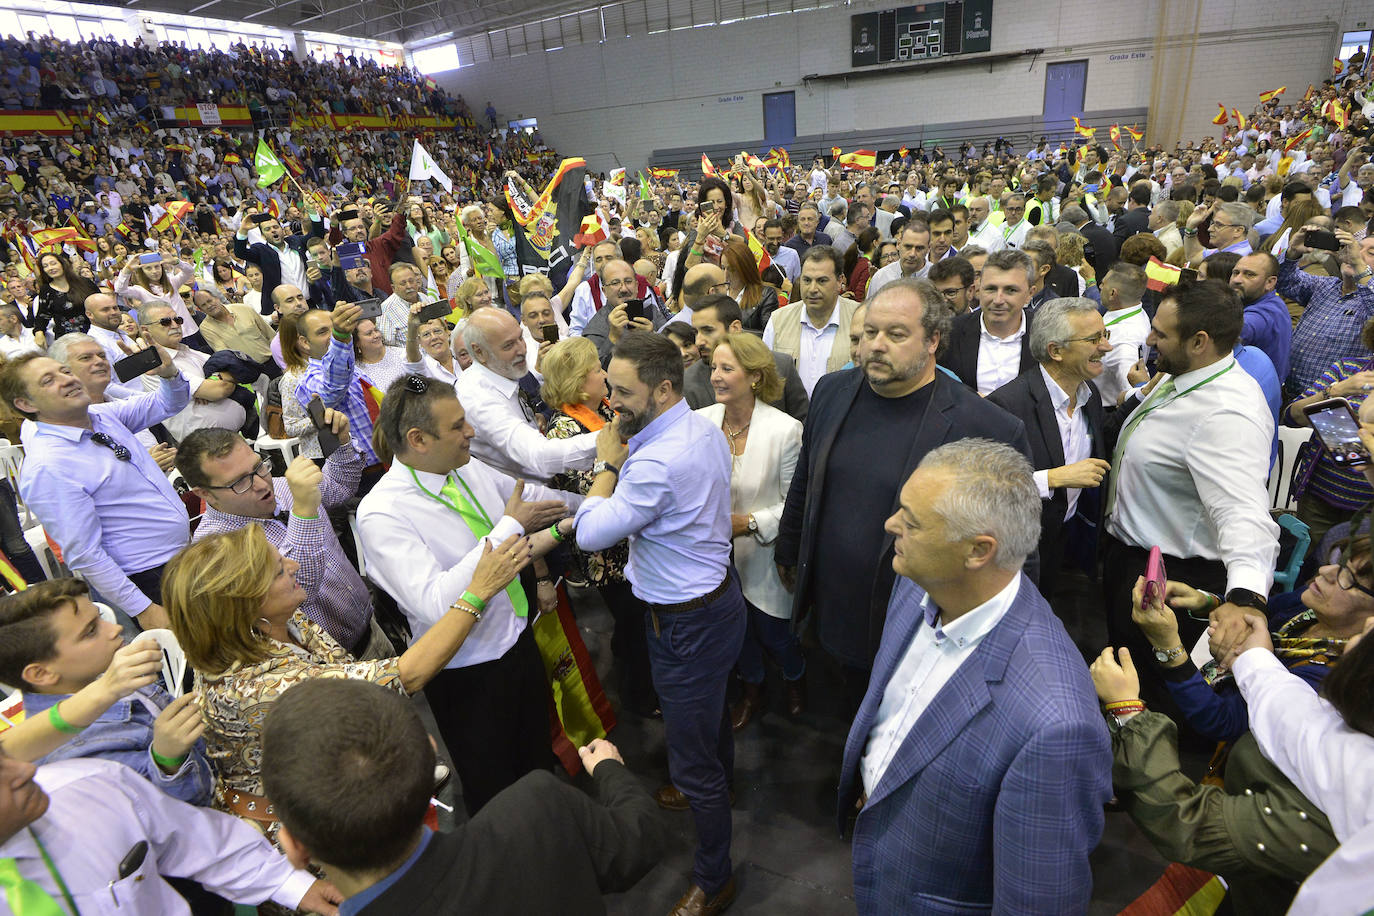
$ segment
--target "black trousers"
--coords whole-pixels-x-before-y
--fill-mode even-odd
[[[1101,534],[1104,545],[1102,586],[1106,608],[1108,636],[1112,647],[1127,647],[1140,677],[1141,695],[1152,708],[1166,713],[1183,725],[1181,714],[1166,687],[1153,653],[1153,648],[1132,619],[1132,593],[1137,577],[1144,575],[1149,551],[1122,542],[1105,531]],[[1221,562],[1197,557],[1179,558],[1167,555],[1163,557],[1168,577],[1220,595],[1226,591],[1226,568]],[[1188,652],[1209,626],[1206,621],[1197,620],[1182,612],[1176,612],[1181,643]]]
[[[549,689],[532,630],[527,627],[508,651],[500,659],[456,669],[444,669],[423,689],[462,786],[463,802],[470,818],[492,798],[528,772],[538,769],[551,770],[553,761],[547,703]]]

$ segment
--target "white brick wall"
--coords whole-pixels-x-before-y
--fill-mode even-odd
[[[1113,60],[1113,55],[1152,51],[1160,0],[1129,4],[1081,0],[995,0],[992,51],[1045,48],[1038,58],[939,73],[802,84],[804,75],[850,71],[849,16],[899,5],[897,0],[860,0],[846,7],[579,45],[471,66],[435,77],[449,90],[462,93],[476,113],[491,99],[503,117],[537,117],[544,134],[564,152],[585,156],[594,168],[643,167],[652,149],[761,142],[763,92],[794,90],[799,136],[872,128],[1032,115],[1042,112],[1046,65],[1056,61],[1089,60],[1086,111],[1147,106],[1150,102],[1153,58]],[[1199,0],[1202,4],[1191,82],[1183,112],[1184,137],[1198,137],[1216,130],[1210,123],[1218,101],[1249,112],[1259,91],[1287,84],[1292,101],[1326,76],[1342,31],[1354,29],[1358,19],[1374,20],[1374,10],[1355,0]],[[1183,54],[1169,52],[1168,96],[1157,117],[1182,105]],[[1192,32],[1192,19],[1169,23],[1171,36]]]

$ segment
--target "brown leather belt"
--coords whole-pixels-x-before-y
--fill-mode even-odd
[[[217,793],[221,802],[228,811],[237,816],[267,824],[278,821],[274,808],[265,797],[230,789],[218,789]]]
[[[658,615],[683,613],[703,607],[724,595],[731,585],[731,575],[728,568],[725,577],[721,584],[709,593],[686,601],[673,604],[660,604],[646,603],[651,613],[654,625],[655,636],[661,636]]]

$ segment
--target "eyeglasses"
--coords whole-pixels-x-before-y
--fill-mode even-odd
[[[186,300],[191,299],[193,294],[189,292],[180,293],[180,297]]]
[[[948,289],[938,290],[946,301],[952,302],[957,300],[964,291],[970,288],[971,284],[969,285],[954,287]]]
[[[720,292],[729,292],[729,286],[728,281],[723,281],[719,283],[714,284],[708,288],[708,293],[712,294],[716,294]]]
[[[1357,573],[1349,565],[1349,554],[1344,550],[1339,559],[1339,566],[1336,579],[1338,586],[1343,590],[1349,591],[1353,589],[1374,598],[1374,590],[1360,583],[1356,577]],[[1368,573],[1368,568],[1364,571]]]
[[[1110,330],[1105,330],[1096,334],[1089,336],[1077,338],[1071,338],[1064,341],[1065,344],[1082,341],[1091,343],[1095,345],[1100,342],[1105,341],[1110,341]]]
[[[155,322],[148,323],[144,326],[151,326],[151,324],[157,324],[165,328],[169,328],[174,324],[178,326],[184,325],[184,319],[180,316],[173,316],[159,319]]]
[[[241,495],[251,490],[255,476],[266,480],[272,477],[271,465],[265,460],[260,459],[250,472],[226,485],[209,485],[206,489],[227,489],[236,494]]]
[[[1223,224],[1219,223],[1214,220],[1211,224],[1212,230],[1231,228],[1243,228],[1233,224]]]

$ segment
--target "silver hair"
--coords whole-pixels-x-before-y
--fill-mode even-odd
[[[49,348],[48,354],[51,358],[64,365],[68,363],[67,357],[69,348],[77,344],[88,342],[101,346],[92,336],[79,332],[71,332],[58,337]]]
[[[464,317],[456,323],[451,333],[449,342],[450,350],[456,353],[459,340],[463,340],[466,346],[465,333],[468,326],[468,318]]]
[[[1089,217],[1085,209],[1077,204],[1073,204],[1065,207],[1061,210],[1060,217],[1061,221],[1077,226],[1087,221]]]
[[[136,321],[141,325],[147,325],[152,323],[149,317],[151,313],[154,309],[166,309],[175,313],[175,311],[167,301],[158,299],[149,299],[139,304]]]
[[[479,204],[471,204],[461,209],[459,217],[459,221],[466,225],[466,219],[470,216],[474,214],[486,215],[485,208]]]
[[[927,469],[945,469],[953,472],[954,482],[936,497],[932,508],[943,518],[951,542],[988,534],[997,542],[994,566],[1004,570],[1017,570],[1036,548],[1040,535],[1042,505],[1029,459],[1009,445],[984,438],[967,438],[943,445],[929,452],[918,466]]]
[[[1177,219],[1179,214],[1180,208],[1179,202],[1174,200],[1164,200],[1156,204],[1156,208],[1164,220],[1169,223],[1174,223]]]
[[[832,218],[840,220],[845,220],[848,209],[846,202],[843,200],[836,200],[829,207],[828,215]]]
[[[1040,364],[1050,363],[1049,347],[1052,343],[1063,347],[1073,334],[1072,316],[1091,312],[1097,314],[1097,302],[1083,297],[1064,297],[1051,300],[1037,308],[1031,328],[1029,346],[1032,357]]]
[[[1258,215],[1254,209],[1248,205],[1240,202],[1228,202],[1220,205],[1217,210],[1218,214],[1226,216],[1230,222],[1248,231],[1257,221]]]

